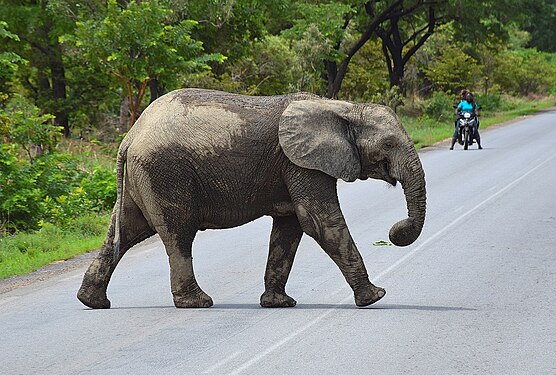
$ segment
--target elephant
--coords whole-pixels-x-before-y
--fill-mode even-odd
[[[299,243],[304,233],[313,238],[338,267],[353,292],[356,306],[365,306],[375,303],[385,295],[385,290],[370,281],[364,262],[350,233],[339,205],[337,190],[338,178],[348,182],[370,178],[382,180],[393,186],[400,182],[404,192],[409,216],[390,227],[389,239],[396,246],[408,246],[419,237],[425,221],[426,201],[425,174],[415,147],[396,114],[386,106],[328,99],[304,92],[273,96],[250,96],[205,89],[179,89],[158,98],[146,108],[120,144],[116,160],[117,197],[104,244],[84,275],[77,297],[85,305],[91,308],[111,308],[106,293],[109,281],[119,261],[132,246],[158,233],[165,247],[170,266],[170,282],[174,305],[179,308],[211,307],[214,301],[198,286],[193,269],[192,244],[198,231],[237,227],[263,216],[273,218],[261,305],[265,307],[293,307],[297,302],[286,293],[285,288]]]

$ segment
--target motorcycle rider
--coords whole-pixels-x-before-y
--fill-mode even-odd
[[[462,90],[461,95],[462,100],[460,102],[457,107],[456,112],[458,116],[462,113],[471,113],[475,115],[474,128],[474,138],[477,140],[478,148],[482,150],[480,139],[480,135],[478,129],[478,107],[474,100],[472,93],[468,90]],[[452,139],[450,150],[453,150],[455,143],[459,137],[458,121],[456,118],[455,125],[455,130]]]

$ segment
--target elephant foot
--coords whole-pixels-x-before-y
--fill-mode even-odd
[[[265,291],[261,296],[260,301],[260,305],[263,307],[293,307],[296,305],[296,301],[285,293],[281,293],[269,291]]]
[[[173,298],[175,307],[178,308],[207,308],[212,306],[213,302],[212,298],[203,291],[200,291],[194,294],[180,295],[174,294]]]
[[[355,302],[357,306],[361,307],[370,305],[376,302],[382,298],[386,293],[385,289],[371,285],[371,287],[363,291],[355,292]]]
[[[106,295],[106,291],[100,291],[93,287],[89,287],[81,286],[78,292],[77,297],[83,304],[93,309],[110,309],[111,304]]]

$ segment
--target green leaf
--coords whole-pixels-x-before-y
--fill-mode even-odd
[[[380,240],[381,241],[377,241],[372,244],[374,246],[390,246],[394,245],[392,243],[388,241]]]

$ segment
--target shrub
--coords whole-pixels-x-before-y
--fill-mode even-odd
[[[37,157],[32,163],[24,159],[18,159],[9,145],[2,145],[0,156],[0,218],[0,224],[9,231],[32,229],[38,229],[48,223],[53,223],[63,227],[73,225],[76,219],[88,212],[99,213],[106,212],[111,209],[114,204],[116,195],[115,176],[114,172],[103,167],[96,166],[91,169],[85,169],[78,158],[68,154],[54,153]]]
[[[476,102],[482,109],[483,110],[491,111],[495,111],[500,109],[502,104],[502,99],[500,95],[496,94],[494,95],[476,95],[475,98]]]
[[[0,108],[0,138],[4,138],[9,142],[24,150],[31,161],[37,156],[34,154],[42,155],[43,152],[48,152],[54,149],[61,134],[60,127],[52,125],[49,121],[55,117],[49,114],[41,114],[39,109],[21,96],[16,94],[7,101],[5,108]]]
[[[506,51],[498,57],[498,67],[494,78],[505,92],[526,96],[531,94],[548,92],[556,86],[556,81],[554,78],[556,75],[556,66],[553,65],[550,55],[531,49],[526,50],[514,50]]]
[[[442,118],[451,118],[454,112],[453,106],[454,102],[453,98],[449,95],[443,92],[434,92],[430,99],[426,100],[424,108],[424,113],[430,117],[440,120]]]
[[[394,86],[387,90],[386,90],[381,94],[374,95],[371,100],[373,102],[379,104],[385,105],[391,108],[396,112],[398,107],[403,105],[403,94],[398,86]]]

